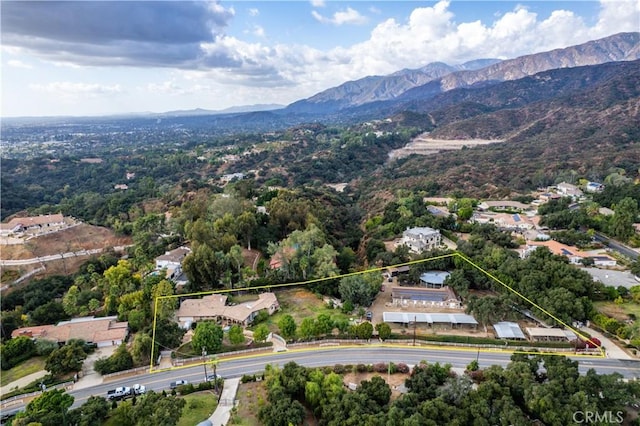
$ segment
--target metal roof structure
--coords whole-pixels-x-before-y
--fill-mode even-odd
[[[404,323],[408,323],[412,322],[433,324],[435,323],[466,324],[476,325],[479,323],[471,316],[466,314],[444,313],[422,313],[400,312],[383,312],[383,322]]]
[[[526,337],[521,329],[517,323],[511,322],[500,322],[493,325],[496,332],[498,338],[503,339],[526,339]]]
[[[445,271],[438,271],[432,270],[434,271],[428,271],[420,275],[420,280],[428,284],[434,284],[443,285],[447,277],[450,276],[450,273]]]

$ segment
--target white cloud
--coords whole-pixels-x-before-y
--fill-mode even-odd
[[[29,64],[25,63],[22,61],[14,59],[10,60],[8,60],[7,63],[10,66],[16,68],[28,69],[32,69],[33,67]]]
[[[322,15],[316,11],[312,11],[312,16],[319,22],[326,24],[330,24],[339,26],[345,24],[352,24],[359,25],[363,24],[367,22],[367,18],[359,13],[357,10],[347,7],[348,8],[342,11],[335,12],[331,18],[326,17]]]
[[[33,84],[29,85],[29,88],[34,91],[43,92],[63,97],[92,97],[102,95],[119,94],[123,91],[120,85],[107,85],[92,83],[57,82],[56,82],[45,84]]]
[[[256,8],[250,8],[248,11],[249,15],[253,17],[258,16],[259,14],[259,10]]]
[[[252,32],[254,36],[261,37],[261,38],[265,37],[265,31],[263,27],[259,25],[255,25]]]
[[[311,0],[310,2],[314,8],[315,7],[319,8],[321,7],[325,7],[326,3],[325,4],[325,0]]]

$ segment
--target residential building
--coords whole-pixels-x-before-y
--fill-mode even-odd
[[[182,302],[176,314],[178,321],[183,328],[188,328],[195,322],[206,320],[225,322],[229,324],[240,324],[244,326],[250,325],[261,310],[265,310],[270,316],[279,309],[279,303],[274,293],[269,292],[260,294],[257,300],[238,304],[227,305],[227,295],[215,294],[205,296],[200,299],[187,299]]]
[[[585,188],[586,192],[599,192],[603,191],[605,186],[603,184],[596,182],[588,182]]]
[[[184,259],[191,251],[190,247],[183,246],[170,251],[165,252],[165,254],[158,256],[155,260],[155,268],[157,272],[166,268],[166,278],[175,280],[183,274],[182,266],[182,262]]]
[[[426,250],[429,250],[437,248],[441,246],[441,235],[439,230],[436,230],[429,227],[418,227],[408,229],[403,232],[402,238],[398,244],[401,245],[406,245],[413,253],[420,253]]]
[[[568,196],[574,199],[581,197],[583,193],[577,186],[566,182],[562,182],[556,186],[557,192],[565,196]]]
[[[479,210],[513,210],[520,211],[527,210],[530,206],[526,204],[517,201],[505,200],[500,200],[496,201],[484,201],[479,204],[478,207]]]
[[[617,260],[605,254],[585,252],[573,246],[569,246],[553,240],[549,240],[547,241],[529,241],[521,253],[521,258],[526,258],[533,251],[542,246],[546,247],[554,254],[567,257],[572,264],[582,264],[584,263],[583,259],[589,258],[593,261],[595,266],[608,267],[616,266]]]
[[[4,236],[26,232],[42,232],[56,229],[60,229],[66,226],[63,214],[50,214],[31,217],[12,218],[9,222],[0,224],[0,234]]]
[[[68,321],[61,322],[56,325],[47,325],[19,328],[12,332],[12,338],[26,336],[35,339],[51,340],[56,342],[61,345],[72,339],[81,339],[88,343],[96,344],[99,347],[117,346],[125,342],[128,335],[128,322],[117,322],[117,316],[112,316],[108,317],[87,317],[75,318]]]

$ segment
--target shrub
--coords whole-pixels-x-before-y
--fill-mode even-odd
[[[398,363],[396,366],[396,368],[397,372],[405,374],[409,373],[410,369],[408,365],[405,363]]]
[[[256,375],[243,375],[241,378],[241,383],[254,382],[256,381]]]
[[[368,370],[368,369],[367,365],[363,364],[357,364],[356,368],[356,372],[361,373],[367,372]]]
[[[337,374],[343,374],[345,371],[345,367],[341,364],[335,364],[333,367],[333,372]]]
[[[382,373],[386,373],[388,370],[388,365],[385,363],[382,362],[374,364],[373,365],[372,367],[374,372]]]

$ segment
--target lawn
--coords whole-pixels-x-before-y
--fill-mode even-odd
[[[0,377],[0,386],[4,386],[14,381],[31,374],[35,373],[39,371],[44,370],[45,364],[45,357],[34,357],[30,359],[23,362],[7,371],[3,371]]]
[[[187,402],[184,408],[180,419],[176,426],[193,426],[205,420],[214,412],[217,405],[217,397],[213,392],[208,391],[201,392],[190,394],[183,397]]]
[[[624,321],[629,319],[629,315],[635,315],[635,318],[640,318],[640,304],[633,302],[626,302],[619,305],[613,302],[595,302],[594,304],[597,310],[604,314],[616,319],[620,321]]]
[[[280,310],[268,319],[266,323],[269,327],[271,331],[278,332],[277,322],[284,316],[288,314],[292,316],[298,326],[304,318],[315,318],[322,313],[330,315],[335,320],[342,318],[349,320],[355,315],[346,315],[339,309],[332,309],[327,306],[322,299],[317,297],[313,292],[303,288],[292,288],[275,292],[280,306]]]

